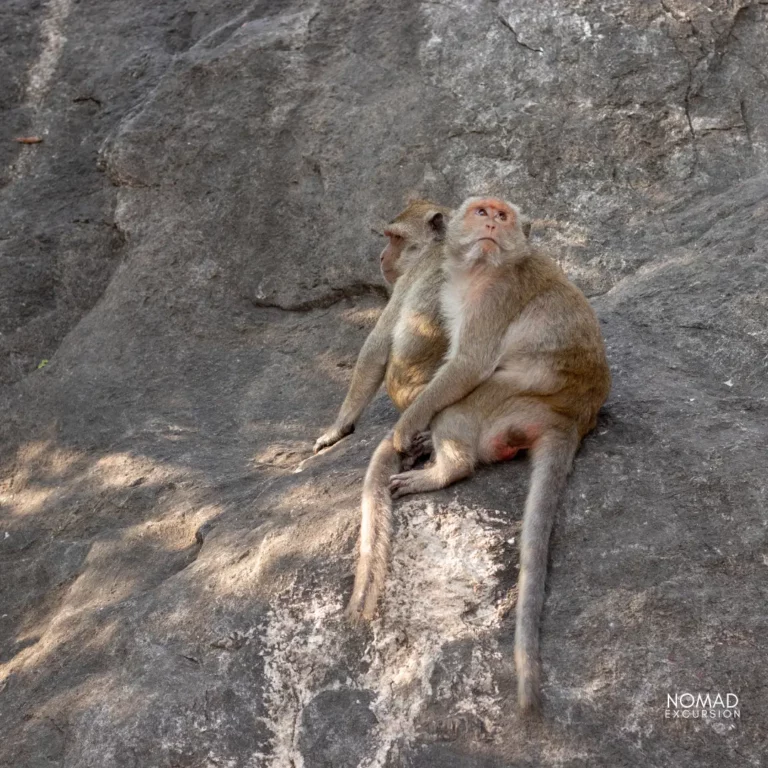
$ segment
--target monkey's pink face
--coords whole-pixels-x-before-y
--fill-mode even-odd
[[[517,214],[510,206],[503,201],[495,198],[485,198],[473,202],[466,210],[463,219],[463,227],[466,234],[486,254],[493,253],[502,246],[506,240],[514,234],[517,227]]]

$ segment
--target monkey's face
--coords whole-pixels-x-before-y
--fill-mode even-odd
[[[389,243],[382,251],[380,257],[380,267],[382,275],[389,284],[394,284],[395,282],[402,273],[398,268],[405,241],[404,237],[387,229],[384,234],[389,238]]]
[[[394,284],[399,277],[404,274],[407,270],[418,258],[428,241],[422,238],[417,238],[407,229],[388,227],[384,233],[389,239],[389,243],[383,250],[380,256],[380,265],[382,276],[390,285]]]
[[[461,250],[465,259],[470,262],[486,257],[494,262],[500,251],[510,251],[523,235],[520,225],[520,215],[515,207],[497,198],[470,198],[462,206],[449,225],[449,241]]]
[[[388,283],[393,284],[421,255],[425,246],[442,239],[445,231],[445,216],[442,210],[435,210],[435,205],[424,201],[413,201],[383,232],[389,239],[389,243],[380,254],[380,264],[382,275]]]

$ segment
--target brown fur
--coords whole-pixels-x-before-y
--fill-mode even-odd
[[[435,462],[425,469],[398,473],[390,479],[393,496],[439,489],[470,475],[479,461],[490,462],[507,458],[522,449],[531,449],[533,467],[531,485],[524,513],[515,647],[519,703],[524,712],[536,712],[540,706],[538,630],[544,596],[548,543],[559,499],[580,439],[592,429],[610,387],[610,375],[597,319],[587,300],[550,258],[526,242],[516,208],[494,198],[473,198],[465,202],[449,223],[445,251],[445,283],[441,302],[451,341],[447,361],[401,416],[392,438],[394,449],[407,452],[422,431],[431,426]]]
[[[384,229],[390,241],[381,254],[382,274],[395,283],[391,298],[375,327],[364,344],[356,364],[349,390],[335,423],[315,444],[315,451],[331,445],[354,430],[354,423],[375,394],[383,378],[390,397],[399,410],[407,408],[426,385],[440,365],[447,350],[447,339],[440,322],[440,288],[443,282],[443,257],[440,243],[444,229],[440,224],[450,214],[449,210],[428,201],[414,200]],[[353,591],[347,611],[351,619],[372,618],[386,574],[391,526],[391,498],[388,485],[390,476],[400,469],[400,459],[389,436],[378,446],[371,460],[363,486],[360,552]]]
[[[447,339],[440,323],[440,287],[442,283],[442,228],[435,230],[431,223],[438,214],[442,222],[451,213],[449,209],[424,200],[414,200],[384,229],[390,241],[381,254],[382,273],[394,282],[393,293],[376,325],[364,343],[355,366],[349,389],[334,424],[315,442],[314,453],[334,444],[353,431],[355,423],[374,396],[383,379],[390,397],[400,410],[404,410],[428,382],[441,363],[447,349]]]

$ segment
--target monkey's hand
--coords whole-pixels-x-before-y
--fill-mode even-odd
[[[316,440],[313,451],[316,455],[320,450],[333,445],[349,434],[353,433],[355,428],[354,424],[345,424],[341,425],[334,425]]]
[[[401,457],[401,467],[403,471],[411,470],[422,457],[430,455],[433,451],[433,446],[431,433],[427,431],[419,433],[415,436],[409,453]]]
[[[402,454],[407,454],[413,451],[417,437],[428,429],[429,421],[424,422],[417,417],[410,416],[407,410],[401,417],[394,428],[393,439],[393,443],[396,450]]]

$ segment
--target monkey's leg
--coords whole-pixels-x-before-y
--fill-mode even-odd
[[[420,470],[413,470],[396,474],[390,478],[390,489],[394,499],[408,494],[432,491],[443,488],[472,474],[477,460],[476,448],[480,430],[477,420],[461,406],[454,406],[440,413],[432,423],[432,439],[434,447],[434,463]]]

